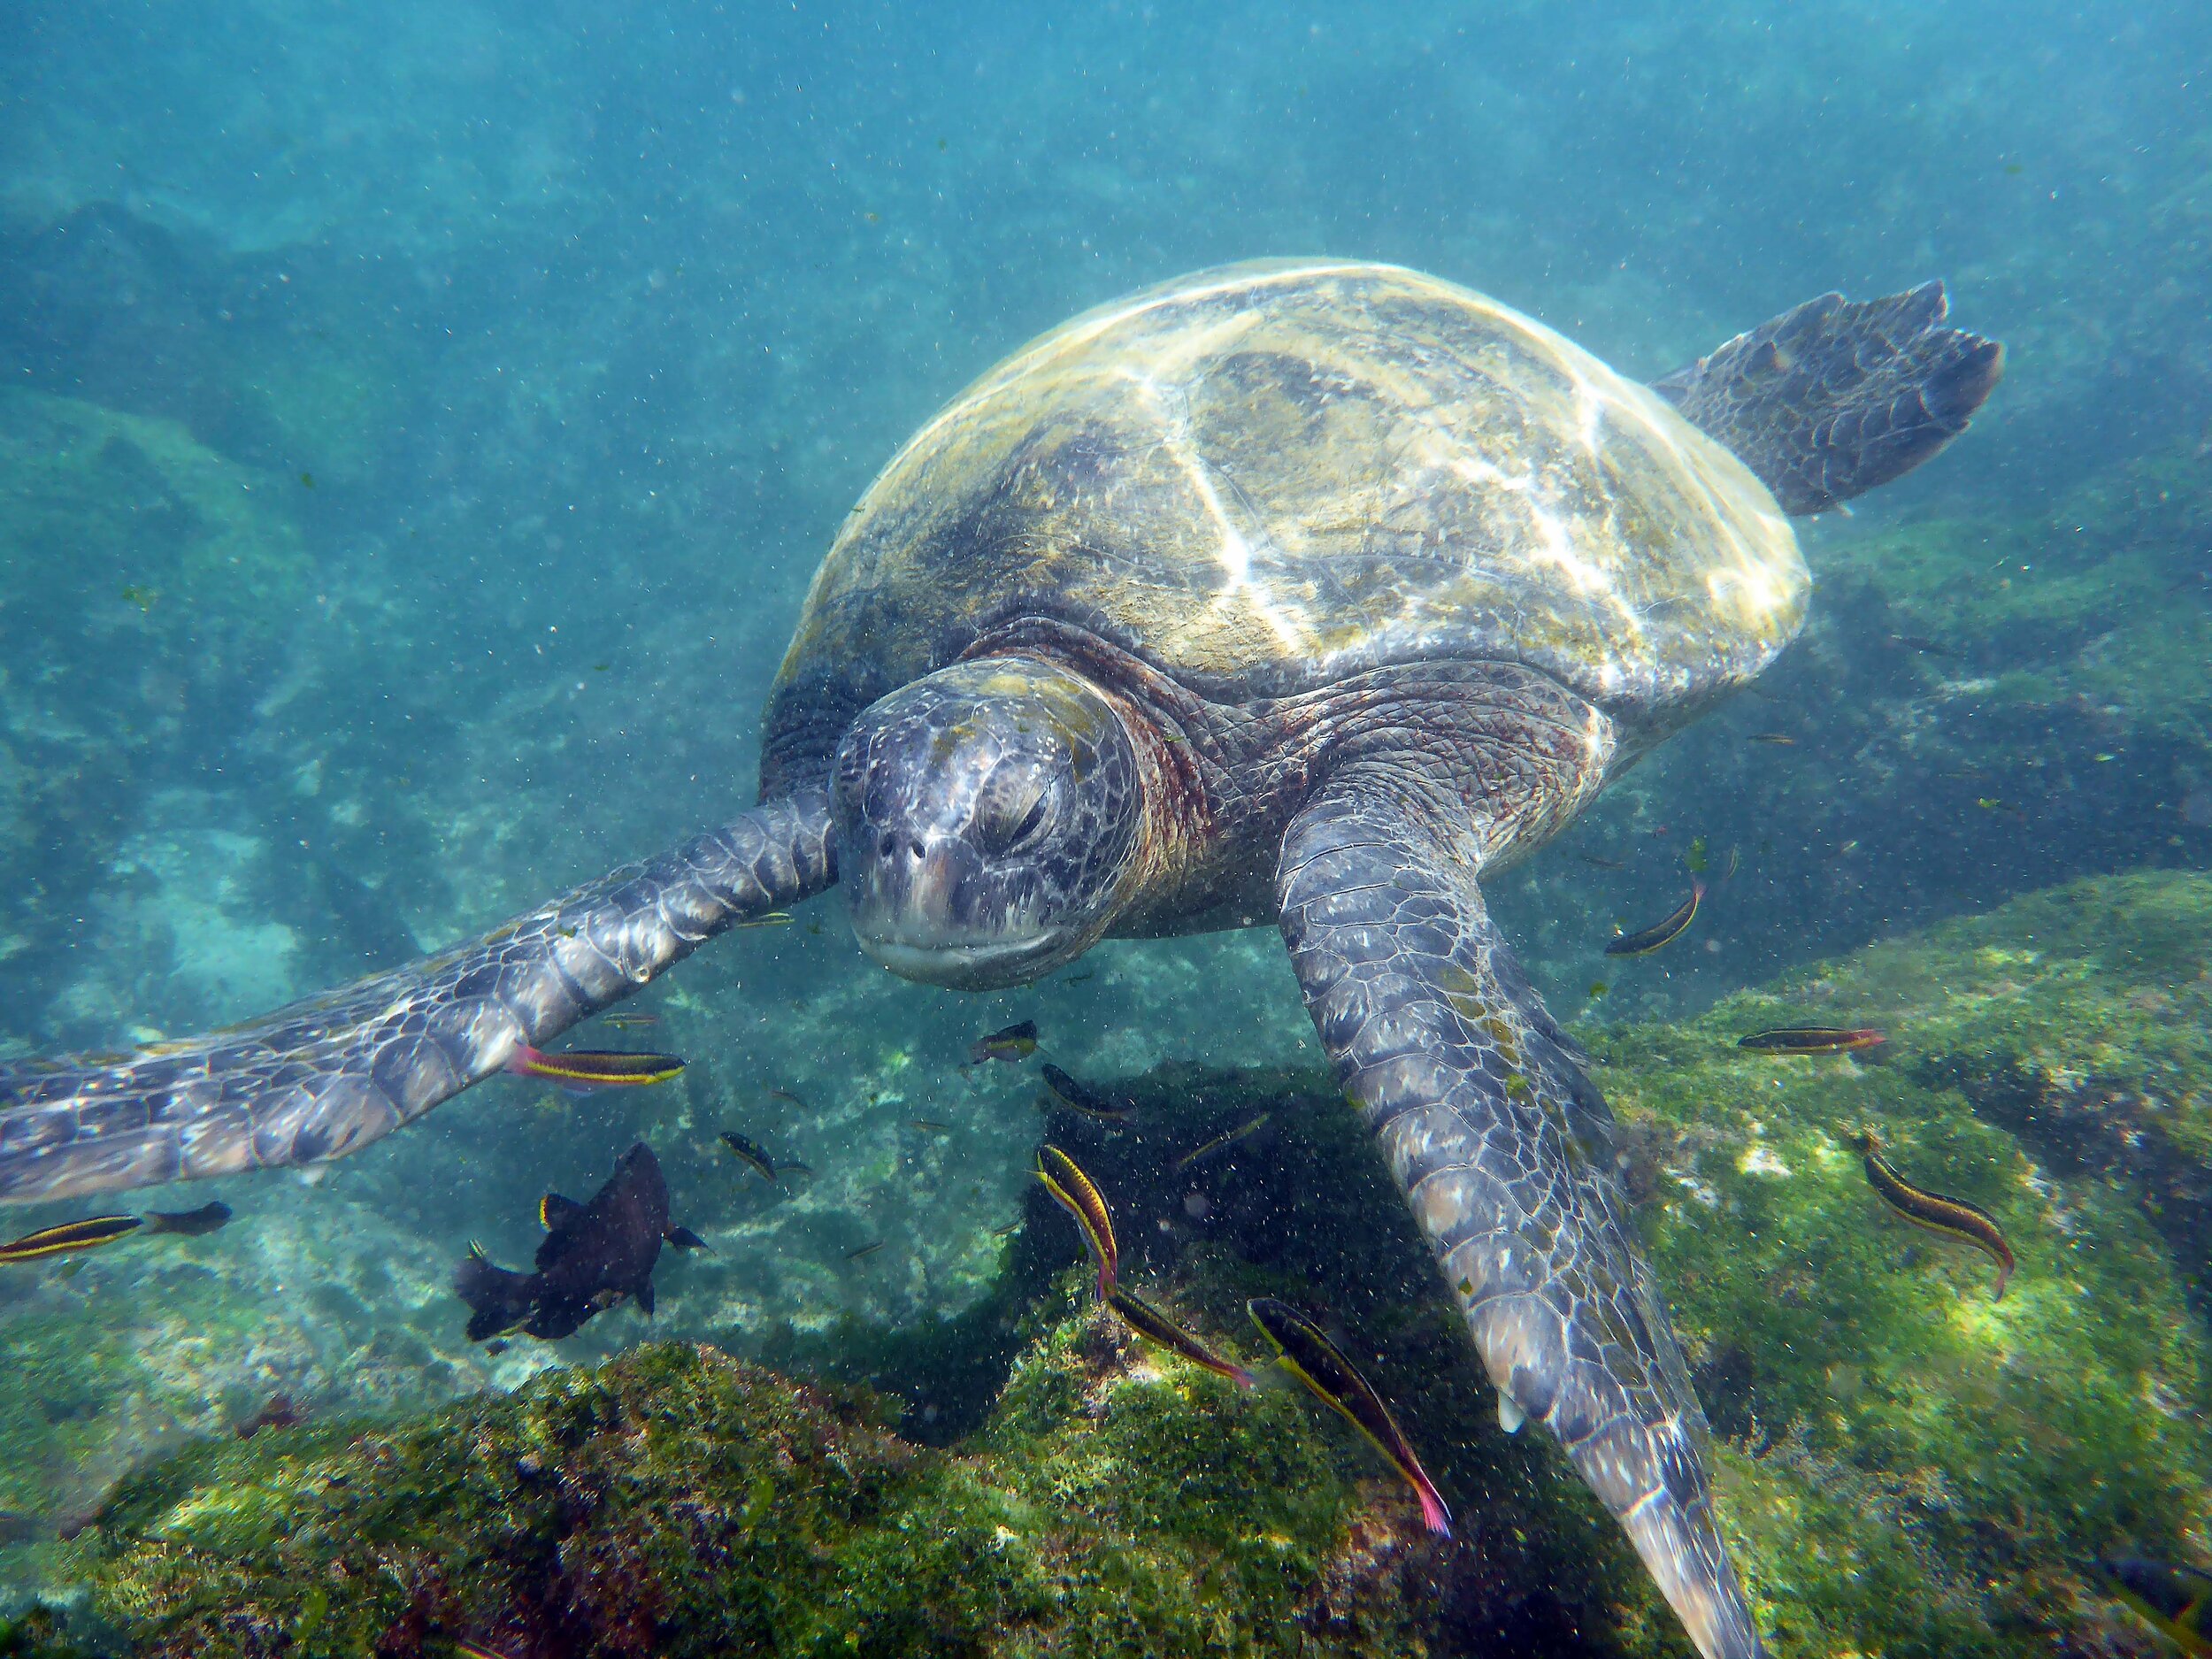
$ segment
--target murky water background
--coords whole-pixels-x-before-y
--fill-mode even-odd
[[[1079,8],[261,4],[15,7],[0,22],[0,1043],[28,1053],[196,1031],[456,937],[752,802],[757,710],[813,565],[874,471],[943,398],[1027,336],[1113,294],[1212,262],[1313,250],[1403,261],[1497,295],[1645,378],[1825,288],[1866,296],[1943,276],[1960,321],[2008,342],[2011,373],[1969,442],[1807,539],[1822,588],[1813,630],[1761,687],[1652,760],[1498,898],[1563,1016],[1682,1016],[1782,969],[2080,874],[2211,862],[2212,334],[2203,286],[2212,240],[2212,22],[2192,4]],[[276,1387],[336,1405],[417,1401],[524,1374],[544,1352],[470,1350],[442,1281],[465,1238],[525,1255],[541,1190],[588,1190],[637,1133],[659,1146],[685,1219],[724,1252],[667,1275],[657,1330],[749,1345],[780,1325],[906,1319],[963,1305],[993,1271],[1034,1132],[1031,1076],[956,1066],[973,1034],[1033,1015],[1050,1053],[1080,1073],[1317,1058],[1275,933],[1102,949],[1048,986],[978,999],[901,984],[858,956],[833,894],[787,928],[722,941],[647,997],[688,1072],[658,1094],[578,1101],[502,1080],[306,1185],[288,1177],[223,1184],[242,1220],[174,1283],[124,1257],[0,1287],[0,1344],[89,1331],[150,1379],[129,1422],[94,1413],[19,1471],[88,1494],[149,1443],[215,1425]],[[1616,972],[1599,948],[1735,855],[1694,946]],[[807,1158],[818,1178],[794,1199],[749,1182],[714,1142],[727,1126]],[[562,1349],[580,1357],[636,1338],[625,1313]],[[189,1351],[155,1309],[181,1300],[213,1346]]]

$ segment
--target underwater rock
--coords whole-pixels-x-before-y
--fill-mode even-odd
[[[1129,1110],[1118,1122],[1047,1106],[1043,1134],[1074,1156],[1113,1210],[1124,1281],[1234,1360],[1265,1357],[1240,1303],[1276,1294],[1318,1317],[1373,1381],[1453,1509],[1459,1537],[1430,1543],[1406,1487],[1349,1430],[1291,1388],[1249,1394],[1139,1341],[1095,1304],[1079,1231],[1034,1183],[984,1300],[948,1318],[763,1333],[759,1347],[807,1385],[709,1348],[660,1345],[410,1418],[315,1414],[242,1441],[219,1432],[130,1478],[69,1549],[94,1609],[143,1653],[375,1651],[404,1659],[465,1636],[503,1654],[918,1651],[1686,1653],[1627,1546],[1542,1435],[1509,1435],[1431,1263],[1356,1120],[1319,1071],[1164,1066],[1134,1079],[1085,1078]],[[1621,1123],[1622,1170],[1715,1428],[1722,1519],[1778,1655],[2147,1652],[2147,1640],[2086,1574],[2099,1554],[2199,1561],[2212,1531],[2212,1448],[2195,1256],[2170,1232],[2162,1195],[2201,1161],[2212,878],[2150,874],[2078,883],[1740,993],[1700,1021],[1586,1033]],[[1870,1129],[1914,1181],[1987,1210],[2018,1256],[2001,1302],[1985,1256],[1906,1226],[1869,1187],[1851,1137]],[[1859,1053],[1776,1057],[1735,1046],[1747,1031],[1800,1023],[1878,1025],[1889,1041]],[[2154,1125],[2169,1185],[2139,1185],[2116,1148],[2139,1160]],[[1266,1125],[1192,1164],[1178,1159],[1266,1113]],[[2019,1079],[2069,1109],[2019,1112]]]
[[[267,1431],[251,1442],[199,1447],[127,1485],[80,1546],[94,1573],[93,1607],[136,1655],[205,1658],[287,1651],[442,1655],[462,1638],[502,1654],[896,1653],[1404,1651],[1403,1563],[1422,1552],[1417,1526],[1362,1512],[1358,1495],[1289,1394],[1245,1401],[1208,1378],[1162,1374],[1116,1343],[1095,1312],[1059,1322],[1027,1354],[977,1448],[958,1455],[913,1447],[886,1430],[870,1394],[795,1385],[709,1349],[655,1344],[595,1370],[549,1372],[511,1397],[469,1402],[398,1426]]]

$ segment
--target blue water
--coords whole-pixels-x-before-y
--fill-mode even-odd
[[[898,442],[971,378],[1044,327],[1128,289],[1221,261],[1316,251],[1405,263],[1497,296],[1645,380],[1824,289],[1872,296],[1942,276],[1961,322],[2008,342],[2010,373],[1969,441],[1806,541],[1834,613],[1801,647],[1810,765],[1752,776],[1741,734],[1783,718],[1755,708],[1654,759],[1575,841],[1496,895],[1548,985],[1594,980],[1606,932],[1664,912],[1691,834],[1765,856],[1770,879],[1688,950],[1587,1013],[1681,1015],[1789,966],[2083,873],[2212,862],[2212,760],[2201,738],[2083,712],[2124,759],[2102,774],[2016,726],[1969,733],[1998,780],[1900,781],[1872,710],[1911,672],[1882,641],[1923,633],[1823,550],[1937,523],[1989,541],[1961,584],[2080,572],[2096,502],[2124,504],[2168,605],[2204,605],[2212,426],[2212,18],[2195,4],[1223,6],[1006,7],[518,4],[14,5],[0,25],[0,1055],[107,1047],[198,1031],[457,939],[753,802],[759,709],[818,557]],[[550,1356],[468,1350],[441,1281],[464,1237],[523,1255],[542,1187],[588,1188],[636,1132],[669,1144],[678,1210],[730,1226],[726,1254],[659,1329],[735,1339],[772,1321],[903,1320],[964,1304],[988,1278],[1033,1137],[1030,1079],[954,1069],[972,1035],[1031,1015],[1076,1070],[1317,1059],[1274,931],[1100,951],[1094,979],[973,999],[891,980],[854,951],[833,895],[790,928],[723,941],[647,999],[694,1068],[681,1097],[581,1104],[495,1083],[308,1187],[273,1175],[259,1273],[340,1279],[358,1314],[270,1315],[268,1361],[233,1396],[281,1384],[342,1403],[404,1403],[519,1378]],[[731,1194],[710,1142],[723,1123],[746,1123],[824,1171],[803,1203]],[[385,1317],[361,1256],[407,1286],[430,1356],[349,1364]],[[2038,833],[2004,836],[2010,816],[1913,814],[1942,793],[2019,803]],[[2058,664],[2097,649],[2058,615],[2018,625]],[[1655,833],[1666,856],[1617,873],[1571,857]],[[2016,646],[1966,643],[1953,677],[1995,682]],[[604,1320],[561,1351],[583,1359],[636,1338]],[[900,1240],[896,1260],[856,1274],[844,1254],[876,1236]]]

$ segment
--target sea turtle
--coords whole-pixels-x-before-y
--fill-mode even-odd
[[[1701,1415],[1617,1185],[1610,1113],[1486,910],[1479,879],[1540,848],[1634,757],[1766,667],[1800,626],[1809,581],[1790,523],[1902,473],[1955,437],[2001,375],[2001,347],[1949,327],[1939,283],[1869,303],[1816,298],[1647,388],[1501,303],[1409,269],[1310,260],[1234,266],[1178,280],[1078,318],[992,369],[911,437],[850,515],[814,580],[766,709],[759,805],[726,825],[419,963],[204,1039],[0,1070],[0,1200],[30,1201],[334,1158],[367,1144],[639,987],[726,927],[844,883],[860,945],[902,976],[967,988],[1020,984],[1062,966],[1098,940],[1278,924],[1324,1045],[1405,1193],[1465,1316],[1509,1427],[1538,1417],[1622,1525],[1705,1655],[1752,1655],[1760,1642],[1710,1515]]]

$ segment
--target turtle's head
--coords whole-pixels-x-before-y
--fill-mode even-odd
[[[867,951],[903,978],[975,990],[1032,981],[1082,953],[1111,923],[1137,858],[1143,810],[1138,755],[1111,702],[1082,675],[1037,657],[1013,655],[959,663],[888,695],[859,715],[837,754],[833,787],[841,872],[857,938]]]

